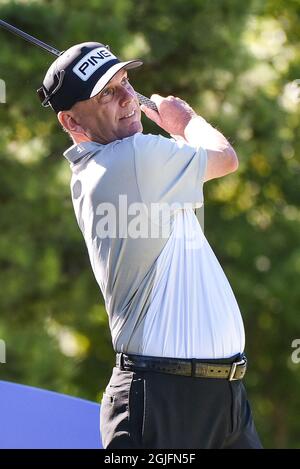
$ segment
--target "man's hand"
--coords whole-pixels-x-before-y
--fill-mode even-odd
[[[157,112],[142,105],[141,108],[145,115],[152,120],[159,126],[170,134],[175,136],[179,136],[185,139],[184,132],[185,128],[192,118],[197,116],[193,109],[184,101],[179,98],[172,96],[165,98],[159,95],[155,94],[151,96],[151,100],[154,101],[159,111]]]
[[[157,106],[158,112],[141,105],[141,109],[146,115],[149,118],[175,138],[179,137],[183,139],[190,145],[194,147],[201,147],[207,150],[207,166],[204,181],[224,176],[234,171],[238,168],[238,159],[234,150],[226,138],[220,132],[205,121],[205,119],[195,113],[193,109],[185,102],[178,98],[171,96],[164,98],[154,93],[151,98]]]

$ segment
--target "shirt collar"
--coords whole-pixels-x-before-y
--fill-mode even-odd
[[[81,160],[84,157],[89,154],[90,155],[94,153],[102,147],[103,145],[96,142],[90,141],[86,141],[78,144],[75,144],[68,148],[63,154],[66,159],[71,163],[75,164]]]

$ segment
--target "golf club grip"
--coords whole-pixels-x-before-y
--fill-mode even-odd
[[[156,104],[151,100],[143,95],[137,92],[136,91],[137,98],[138,96],[139,103],[145,105],[147,107],[156,111],[158,111]]]

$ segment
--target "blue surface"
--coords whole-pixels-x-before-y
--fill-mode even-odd
[[[8,382],[0,381],[0,449],[33,449],[74,449],[101,449],[101,442],[99,424],[100,405],[92,402],[36,388]]]

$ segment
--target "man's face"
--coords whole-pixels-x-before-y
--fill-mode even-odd
[[[141,116],[141,112],[137,98],[133,88],[129,82],[126,70],[120,70],[110,81],[102,91],[92,98],[76,103],[72,108],[72,113],[76,121],[83,128],[86,135],[92,140],[104,144],[133,135],[138,132],[142,132]]]

